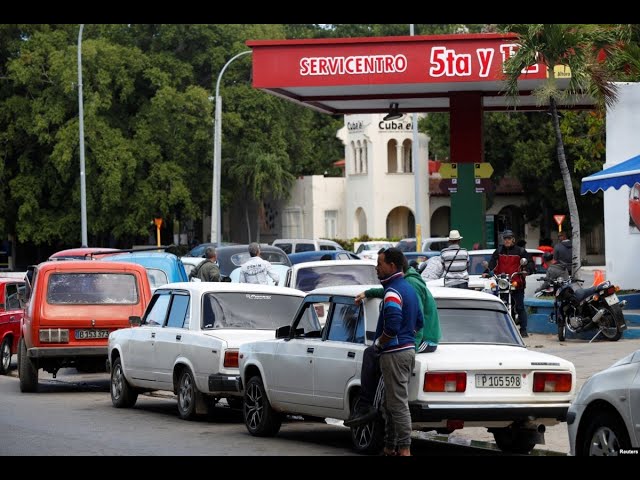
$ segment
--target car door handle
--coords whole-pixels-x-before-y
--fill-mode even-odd
[[[349,357],[347,358],[355,358],[355,352],[350,352],[352,351],[348,352],[347,356]]]
[[[307,353],[314,353],[314,348],[312,347],[308,347],[307,349]]]
[[[156,335],[155,332],[152,332],[151,334],[151,338],[155,338]]]
[[[181,340],[181,334],[177,334],[176,336],[176,340]]]

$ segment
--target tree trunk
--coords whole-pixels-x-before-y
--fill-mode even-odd
[[[244,205],[245,215],[245,219],[247,227],[247,232],[248,238],[247,243],[251,243],[252,241],[250,223],[248,211],[248,201],[245,201],[245,207]]]
[[[565,189],[570,217],[570,221],[572,232],[572,275],[576,275],[581,267],[581,246],[580,223],[579,214],[572,183],[570,172],[567,164],[562,136],[559,123],[559,116],[555,99],[551,97],[550,103],[553,125],[556,136],[558,161]]]
[[[260,244],[260,232],[261,216],[258,202],[256,202],[256,242]]]

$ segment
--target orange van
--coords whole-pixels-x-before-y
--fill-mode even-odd
[[[60,368],[74,367],[80,371],[100,371],[106,368],[108,336],[112,331],[129,326],[129,316],[142,316],[151,297],[151,291],[146,270],[143,266],[131,263],[94,261],[48,261],[36,266],[29,284],[30,289],[21,326],[22,337],[18,349],[18,366],[21,392],[36,392],[38,387],[38,372],[41,368],[55,376]]]

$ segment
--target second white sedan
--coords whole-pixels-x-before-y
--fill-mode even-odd
[[[485,427],[493,433],[499,449],[511,453],[529,453],[537,443],[543,443],[545,427],[564,421],[571,401],[575,394],[575,367],[571,362],[555,356],[529,350],[525,346],[503,303],[493,295],[463,289],[433,288],[432,293],[437,302],[442,332],[442,340],[436,352],[417,354],[409,389],[409,403],[414,429],[447,433],[466,427]],[[244,414],[247,430],[254,436],[272,436],[279,431],[284,413],[346,420],[358,399],[363,351],[374,339],[380,299],[368,299],[362,308],[354,304],[354,296],[368,287],[346,285],[318,289],[308,294],[290,326],[279,328],[276,339],[246,343],[240,347],[240,373],[245,392]],[[378,419],[369,424],[351,429],[353,445],[359,452],[374,452],[380,447],[383,427]],[[324,327],[319,324],[319,312],[327,312]]]
[[[220,398],[225,398],[232,408],[240,407],[242,398],[236,380],[238,376],[238,349],[244,342],[273,338],[278,327],[288,324],[304,298],[303,292],[289,288],[224,282],[186,282],[166,285],[156,290],[142,318],[131,317],[132,327],[114,331],[109,335],[108,354],[111,376],[111,397],[113,405],[118,408],[134,406],[139,393],[160,390],[171,391],[177,395],[178,411],[181,418],[190,419],[199,413],[203,413]]]

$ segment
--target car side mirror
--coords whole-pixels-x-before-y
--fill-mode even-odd
[[[286,325],[280,327],[276,329],[276,339],[285,338],[289,338],[290,336],[291,329],[290,325]]]
[[[231,278],[227,276],[223,276],[222,278],[221,276],[221,282],[232,282]]]
[[[136,326],[140,326],[142,321],[140,316],[129,316],[129,323],[132,327]]]

